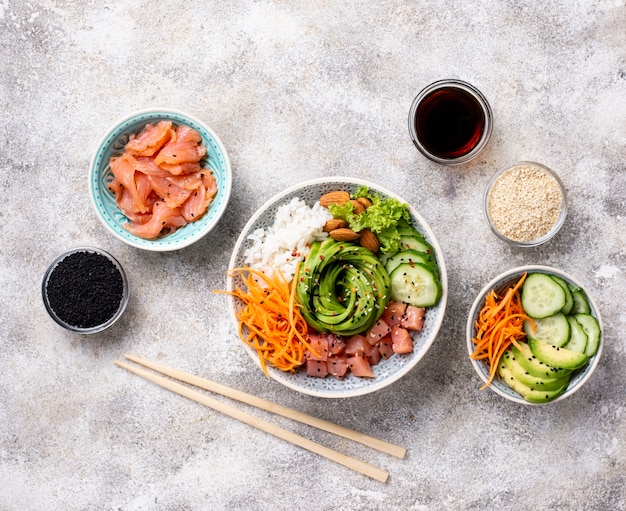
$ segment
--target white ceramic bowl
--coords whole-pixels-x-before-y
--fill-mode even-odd
[[[108,231],[122,241],[134,247],[151,251],[173,251],[189,246],[205,236],[217,225],[227,206],[230,196],[232,184],[232,174],[230,161],[224,145],[215,133],[200,120],[188,114],[169,109],[151,109],[130,114],[117,122],[108,130],[99,143],[91,161],[89,173],[89,188],[93,206],[100,220]],[[122,226],[128,221],[116,204],[108,185],[114,179],[109,164],[111,156],[121,154],[131,134],[137,134],[148,123],[154,123],[162,120],[171,120],[175,126],[186,125],[198,131],[207,150],[207,154],[200,163],[206,168],[210,168],[217,182],[217,193],[205,214],[201,218],[178,229],[173,233],[154,239],[146,239],[133,235]]]
[[[414,227],[420,230],[435,251],[435,255],[441,274],[442,296],[437,305],[428,309],[424,329],[414,337],[414,352],[406,355],[396,355],[373,366],[375,377],[370,379],[357,377],[351,374],[341,381],[330,376],[323,378],[308,377],[305,370],[301,370],[291,374],[273,368],[269,368],[270,377],[291,389],[310,395],[329,398],[343,398],[367,394],[383,388],[396,381],[409,372],[426,353],[435,339],[443,320],[447,302],[447,275],[443,254],[434,234],[426,222],[414,208],[408,205]],[[273,224],[278,208],[297,196],[311,206],[325,193],[340,189],[352,192],[362,185],[383,197],[394,197],[401,201],[406,202],[395,194],[373,183],[357,179],[341,177],[330,177],[317,179],[296,185],[280,193],[266,202],[248,222],[242,231],[236,243],[229,265],[230,269],[245,266],[244,251],[253,244],[247,237],[251,232],[259,228],[267,228]],[[242,307],[242,302],[228,295],[229,308],[233,321],[238,329],[237,311]],[[239,276],[227,278],[227,289],[231,292],[234,288],[243,286],[243,280]],[[241,342],[252,358],[260,365],[256,352]],[[259,368],[259,376],[263,374]]]
[[[474,346],[472,339],[475,335],[475,323],[486,296],[491,290],[505,288],[517,281],[525,273],[544,273],[558,276],[570,283],[584,290],[583,286],[573,277],[562,271],[551,267],[536,265],[529,265],[514,268],[503,273],[492,279],[478,294],[470,310],[466,327],[466,343],[469,356],[474,352]],[[603,335],[601,335],[600,343],[598,349],[585,366],[574,373],[565,392],[553,400],[543,404],[553,403],[564,399],[570,396],[583,386],[585,382],[589,379],[599,363],[603,347]],[[498,380],[497,375],[488,388],[499,395],[509,400],[517,403],[529,405],[534,404],[527,401],[519,394],[506,384]],[[488,366],[485,362],[470,359],[472,365],[482,382],[487,382],[489,377]],[[591,313],[597,320],[603,334],[603,327],[601,318],[598,308],[589,293],[585,290],[586,296],[591,309]]]

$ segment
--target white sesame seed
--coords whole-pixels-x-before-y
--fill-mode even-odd
[[[488,214],[495,229],[504,236],[514,241],[526,242],[540,238],[549,232],[558,221],[561,211],[563,197],[558,182],[550,175],[539,167],[524,164],[514,166],[504,172],[494,183],[489,193],[487,204]]]

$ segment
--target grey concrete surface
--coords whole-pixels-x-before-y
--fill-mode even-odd
[[[626,100],[626,6],[623,0],[497,1],[195,1],[136,1],[0,0],[0,191],[0,305],[0,510],[319,510],[626,510],[625,278]],[[225,270],[237,236],[257,207],[280,190],[310,178],[334,175],[361,177],[383,184],[413,204],[431,225],[446,255],[450,290],[445,322],[429,353],[411,373],[387,389],[363,397],[332,401],[300,395],[264,377],[244,351],[227,314],[225,297],[211,291],[225,287]],[[189,249],[167,254],[141,252],[116,241],[97,221],[87,193],[87,169],[98,140],[116,119],[134,110],[164,105],[200,116],[223,140],[233,161],[234,187],[227,213],[213,233]],[[575,396],[546,407],[518,406],[483,390],[466,357],[465,321],[475,293],[500,271],[526,263],[546,264],[566,270],[586,285],[598,303],[604,319],[604,354],[595,374]],[[259,414],[322,443],[389,470],[389,481],[380,483],[149,384],[114,366],[113,360],[128,352],[145,356],[407,447],[407,458],[399,460],[310,429]],[[132,295],[125,317],[109,331],[88,337],[65,333],[46,316],[39,285],[46,266],[63,250],[85,244],[100,246],[118,257],[129,274]],[[521,250],[505,245],[490,232],[481,215],[482,192],[489,178],[501,165],[514,160],[538,160],[560,173],[571,200],[568,220],[558,236],[542,248]],[[428,162],[413,147],[407,132],[407,113],[414,95],[429,82],[450,77],[465,79],[480,88],[493,106],[495,125],[490,144],[477,160],[456,169]]]

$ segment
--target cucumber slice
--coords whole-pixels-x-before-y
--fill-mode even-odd
[[[586,314],[590,314],[590,307],[586,296],[583,290],[579,288],[574,288],[576,289],[572,291],[572,295],[574,303],[571,311],[569,312],[572,314],[576,314],[581,313]]]
[[[399,242],[400,250],[405,250],[410,249],[429,254],[433,254],[432,248],[429,244],[424,241],[423,237],[419,236],[407,235],[401,235]]]
[[[404,263],[414,264],[415,263],[420,263],[426,265],[434,271],[438,273],[438,267],[432,256],[424,252],[408,249],[399,252],[388,258],[384,264],[388,274],[391,274],[398,265]]]
[[[580,323],[576,320],[574,316],[567,316],[567,319],[570,325],[571,330],[571,334],[570,339],[564,348],[574,351],[578,353],[584,353],[588,340],[587,336]]]
[[[601,332],[597,319],[592,315],[584,313],[579,313],[574,315],[575,320],[580,324],[587,336],[587,344],[585,348],[585,354],[589,357],[593,356],[597,351],[600,342]]]
[[[566,345],[570,339],[570,324],[566,316],[560,312],[554,315],[544,318],[534,320],[535,329],[533,332],[532,324],[529,320],[524,321],[523,327],[527,337],[535,339],[560,347]]]
[[[539,360],[545,364],[557,368],[561,368],[573,370],[583,367],[587,363],[588,359],[587,355],[563,348],[556,347],[533,339],[529,339],[528,344],[533,355]]]
[[[521,297],[522,305],[526,313],[533,318],[544,318],[560,312],[565,305],[566,300],[564,291],[560,284],[549,275],[541,273],[531,273],[526,278],[522,286]]]
[[[419,263],[415,264],[401,263],[393,270],[390,276],[391,280],[391,300],[400,301],[418,307],[427,307],[435,305],[441,296],[442,290],[441,285],[437,276],[430,268],[423,264]]]
[[[561,310],[562,313],[566,315],[570,313],[574,303],[573,297],[568,284],[565,280],[560,277],[556,275],[550,276],[559,284],[560,284],[563,289],[565,293],[565,304]]]

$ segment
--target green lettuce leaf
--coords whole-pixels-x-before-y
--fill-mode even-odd
[[[394,198],[381,198],[378,194],[372,195],[367,187],[360,186],[352,196],[353,198],[366,197],[372,201],[372,205],[362,213],[356,215],[352,203],[347,203],[343,206],[337,205],[331,205],[329,209],[333,217],[344,219],[355,232],[368,228],[377,235],[383,253],[393,253],[399,250],[400,235],[397,229],[399,223],[406,222],[410,224],[411,220],[408,205]]]

